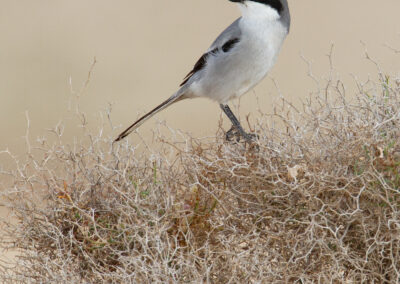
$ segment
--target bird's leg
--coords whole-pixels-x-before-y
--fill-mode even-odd
[[[248,142],[254,141],[257,137],[257,135],[256,134],[252,134],[245,132],[240,123],[231,110],[228,105],[224,104],[220,104],[220,107],[232,122],[232,127],[226,134],[226,140],[231,141],[233,136],[237,136],[238,137],[237,141],[239,141],[241,136]]]

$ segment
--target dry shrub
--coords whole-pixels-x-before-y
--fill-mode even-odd
[[[161,147],[158,151],[138,153],[136,147],[126,142],[115,144],[100,131],[97,135],[87,134],[85,141],[68,146],[60,141],[51,145],[44,140],[30,146],[26,161],[17,161],[17,170],[8,174],[13,177],[13,184],[3,191],[9,200],[9,205],[18,221],[17,225],[7,223],[8,240],[20,251],[16,266],[2,268],[1,280],[5,282],[76,283],[170,283],[174,282],[209,283],[394,283],[400,280],[400,81],[382,75],[378,83],[359,84],[359,94],[348,102],[342,84],[329,79],[325,87],[309,98],[300,111],[283,99],[276,104],[274,114],[263,116],[255,125],[260,140],[250,145],[240,142],[224,142],[222,130],[212,139],[198,139],[176,132],[169,139],[157,133]],[[54,130],[56,137],[62,137],[61,131]]]

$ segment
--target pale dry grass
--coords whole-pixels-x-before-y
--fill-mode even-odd
[[[155,131],[161,148],[156,151],[152,149],[139,153],[136,147],[126,142],[116,144],[100,130],[96,135],[89,132],[79,141],[70,146],[61,143],[62,131],[56,128],[53,134],[60,140],[50,144],[46,139],[29,144],[27,159],[16,161],[17,170],[5,174],[13,178],[12,185],[2,189],[9,201],[7,205],[18,220],[18,224],[7,224],[8,238],[1,243],[21,250],[15,266],[2,269],[0,279],[6,283],[313,283],[397,283],[400,277],[400,80],[381,74],[379,81],[359,84],[359,94],[348,102],[341,82],[329,77],[316,94],[311,95],[300,111],[283,99],[276,103],[274,115],[263,115],[254,127],[260,138],[254,145],[224,142],[222,130],[214,138],[198,139],[169,129],[172,135],[166,137]]]

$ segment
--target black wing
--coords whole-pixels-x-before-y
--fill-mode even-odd
[[[183,80],[185,80],[179,85],[182,86],[187,83],[188,80],[197,72],[201,70],[206,66],[207,58],[214,53],[218,52],[218,48],[216,48],[204,54],[200,57],[200,58],[195,64],[192,70],[187,74]]]

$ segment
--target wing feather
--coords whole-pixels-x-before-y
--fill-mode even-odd
[[[185,85],[190,79],[193,75],[205,68],[207,62],[207,58],[212,55],[216,54],[220,51],[228,52],[231,49],[240,41],[241,31],[239,27],[239,20],[242,18],[239,18],[235,21],[220,34],[212,44],[205,54],[203,54],[195,64],[193,68],[185,77],[180,85],[181,86]]]

